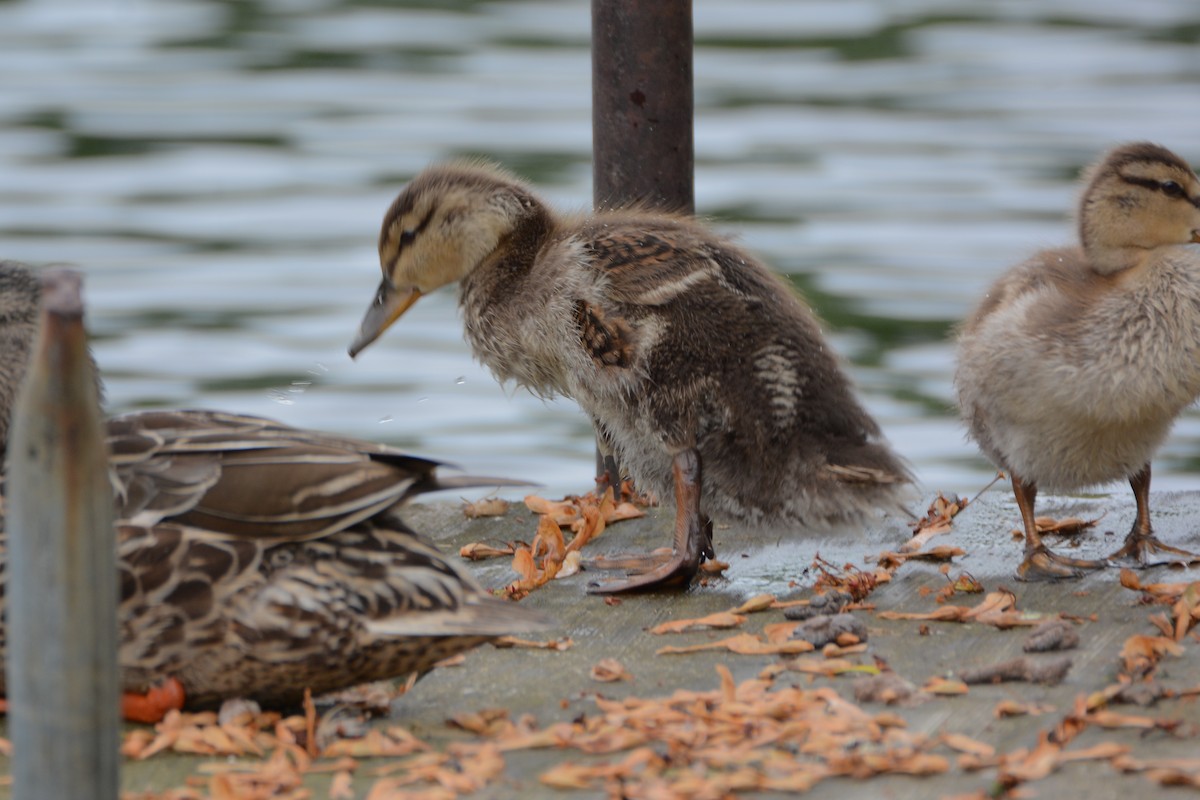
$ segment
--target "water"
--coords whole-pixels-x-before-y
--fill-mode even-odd
[[[465,153],[491,156],[534,181],[553,203],[583,209],[590,201],[590,60],[586,1],[405,3],[311,1],[2,0],[0,9],[0,255],[35,262],[74,262],[86,270],[90,320],[113,411],[158,405],[224,407],[390,442],[477,471],[539,480],[553,493],[589,486],[592,448],[589,427],[569,401],[546,402],[495,384],[466,351],[450,290],[425,299],[355,363],[344,352],[379,278],[374,246],[382,213],[406,179],[430,161]],[[1199,161],[1200,10],[1188,0],[1037,2],[869,0],[696,0],[696,198],[699,210],[794,279],[825,318],[872,411],[928,487],[970,492],[993,473],[964,438],[953,412],[949,332],[997,273],[1035,248],[1067,240],[1078,169],[1116,141],[1151,138]],[[1200,415],[1184,417],[1156,464],[1155,488],[1196,488],[1200,466]]]

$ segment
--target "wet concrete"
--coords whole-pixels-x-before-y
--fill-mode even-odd
[[[666,620],[695,617],[730,608],[761,592],[787,599],[809,596],[816,575],[809,567],[816,553],[833,564],[853,563],[867,569],[867,558],[900,545],[909,534],[898,520],[861,534],[827,538],[749,538],[729,529],[716,530],[718,556],[731,564],[726,576],[682,593],[633,596],[612,607],[584,590],[592,572],[553,582],[522,601],[554,616],[560,624],[549,636],[569,636],[575,644],[564,652],[482,648],[469,655],[464,666],[435,670],[397,703],[395,719],[435,747],[472,737],[445,725],[451,714],[503,707],[514,716],[531,713],[543,727],[593,711],[590,695],[660,697],[682,687],[706,691],[718,687],[716,665],[725,664],[739,682],[752,677],[781,657],[705,652],[681,656],[655,656],[664,644],[693,644],[729,636],[728,631],[692,632],[667,637],[649,635],[644,629]],[[1117,570],[1106,570],[1066,584],[1023,584],[1012,579],[1022,546],[1009,536],[1019,517],[1009,492],[993,489],[956,518],[953,533],[933,539],[932,545],[951,544],[967,552],[952,565],[951,574],[969,570],[989,592],[1003,586],[1015,592],[1019,611],[1097,617],[1080,625],[1081,647],[1070,652],[1074,666],[1057,687],[1012,683],[971,687],[969,694],[895,709],[915,732],[961,732],[1006,751],[1036,745],[1039,732],[1052,728],[1078,697],[1114,683],[1121,646],[1129,635],[1157,633],[1146,619],[1160,608],[1140,605],[1138,593],[1120,587]],[[1020,656],[1027,629],[1000,630],[986,625],[929,622],[929,635],[917,635],[921,622],[884,620],[860,610],[869,630],[869,651],[853,658],[868,665],[877,656],[914,684]],[[518,505],[505,518],[466,520],[455,504],[413,506],[408,515],[411,525],[432,535],[448,553],[471,541],[531,540],[537,519]],[[862,783],[838,779],[821,782],[808,796],[815,798],[847,797],[928,798],[990,789],[996,770],[969,773],[957,770],[928,779],[886,775]],[[1092,531],[1061,548],[1085,558],[1115,551],[1133,518],[1132,496],[1122,492],[1111,497],[1042,499],[1039,514],[1103,519]],[[1030,786],[1040,797],[1151,795],[1157,788],[1141,775],[1121,775],[1104,761],[1070,764]],[[574,751],[521,751],[506,754],[506,777],[475,797],[593,797],[596,793],[555,791],[539,784],[538,773],[563,760],[588,760]],[[909,562],[869,597],[878,609],[926,612],[938,607],[932,593],[947,583],[935,564]],[[1153,495],[1156,528],[1163,541],[1200,551],[1200,493]],[[1089,729],[1072,743],[1072,750],[1103,740],[1128,744],[1139,757],[1194,756],[1197,739],[1156,732]],[[593,552],[648,549],[668,542],[671,514],[657,509],[646,519],[617,523],[588,548]],[[123,787],[140,790],[178,786],[204,760],[172,756],[123,765]],[[1165,658],[1158,671],[1162,684],[1174,689],[1200,684],[1200,647],[1188,639],[1183,656]],[[1124,711],[1200,724],[1200,705],[1169,699],[1148,710],[1128,707]],[[589,679],[590,668],[605,656],[619,659],[633,675],[633,681],[601,684]],[[996,719],[992,709],[1003,699],[1049,704],[1057,710],[1044,715]],[[482,583],[499,588],[514,578],[505,558],[473,565]],[[778,679],[802,685],[827,685],[852,698],[852,678],[814,678],[789,672]],[[1200,571],[1158,567],[1141,572],[1143,582],[1200,580]],[[784,618],[779,610],[754,614],[742,628],[753,633]],[[311,777],[315,797],[326,797],[327,776]],[[360,769],[355,796],[364,797],[372,781]],[[973,606],[982,595],[959,595],[953,602]],[[865,704],[869,712],[883,710],[883,705]]]

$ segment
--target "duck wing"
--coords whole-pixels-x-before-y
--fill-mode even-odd
[[[268,419],[219,411],[141,411],[112,418],[108,425],[111,472],[120,520],[139,526],[152,526],[165,521],[228,536],[297,540],[316,539],[347,528],[427,491],[471,486],[516,484],[502,479],[463,477],[440,478],[434,473],[442,463],[413,456],[385,445],[293,428]]]

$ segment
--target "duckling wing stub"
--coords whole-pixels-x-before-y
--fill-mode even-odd
[[[598,272],[608,298],[623,303],[648,306],[660,306],[668,303],[694,286],[719,275],[721,265],[712,256],[710,243],[703,240],[702,231],[682,219],[663,217],[650,220],[631,220],[624,225],[618,218],[605,225],[585,232],[585,247],[590,265]]]

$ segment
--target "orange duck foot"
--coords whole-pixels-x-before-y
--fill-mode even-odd
[[[160,722],[169,711],[183,709],[185,697],[183,685],[176,679],[172,677],[151,688],[144,694],[129,692],[123,693],[121,701],[121,714],[126,721],[152,724]]]

